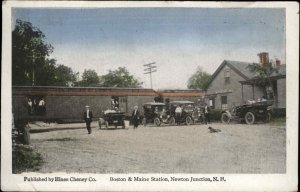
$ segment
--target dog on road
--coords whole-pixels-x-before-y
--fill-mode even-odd
[[[208,127],[210,133],[214,133],[221,132],[221,130],[219,129],[215,129],[211,127]]]

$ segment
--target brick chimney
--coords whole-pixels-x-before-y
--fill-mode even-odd
[[[267,52],[262,52],[258,54],[259,58],[259,63],[262,64],[269,63],[269,53]]]

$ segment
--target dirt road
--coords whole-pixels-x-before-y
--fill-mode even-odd
[[[57,131],[41,133],[36,133],[31,135],[32,144],[42,156],[45,162],[38,172],[47,173],[55,172],[80,173],[285,173],[286,149],[285,126],[274,126],[267,124],[246,125],[244,124],[232,124],[226,125],[217,123],[209,125],[222,131],[218,133],[209,133],[207,125],[147,127],[140,127],[136,129],[99,130],[95,128],[90,136],[85,129]]]

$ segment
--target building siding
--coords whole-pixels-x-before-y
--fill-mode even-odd
[[[208,88],[207,89],[206,95],[211,95],[215,94],[215,108],[217,109],[221,109],[221,96],[227,96],[227,108],[229,108],[235,105],[238,105],[243,103],[242,98],[242,92],[241,85],[238,81],[246,80],[238,74],[233,70],[229,68],[230,72],[230,81],[229,83],[225,83],[225,78],[224,74],[227,69],[225,64],[224,66],[210,84]]]
[[[276,107],[281,108],[286,108],[286,80],[284,77],[283,79],[279,79],[277,82],[277,92],[278,102],[278,106]]]

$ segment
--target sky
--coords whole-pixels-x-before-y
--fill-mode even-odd
[[[150,88],[150,82],[149,75],[144,74],[144,64],[155,62],[157,66],[157,72],[153,73],[153,89],[186,89],[189,77],[200,67],[211,75],[224,60],[232,60],[250,62],[258,62],[258,52],[269,52],[270,59],[278,58],[285,64],[285,9],[281,8],[182,8],[70,8],[13,8],[12,13],[12,30],[17,19],[28,21],[41,30],[46,35],[46,42],[53,46],[54,50],[50,57],[56,59],[58,63],[71,67],[74,71],[82,73],[86,69],[93,69],[101,76],[111,71],[124,66],[143,83],[143,87]]]

